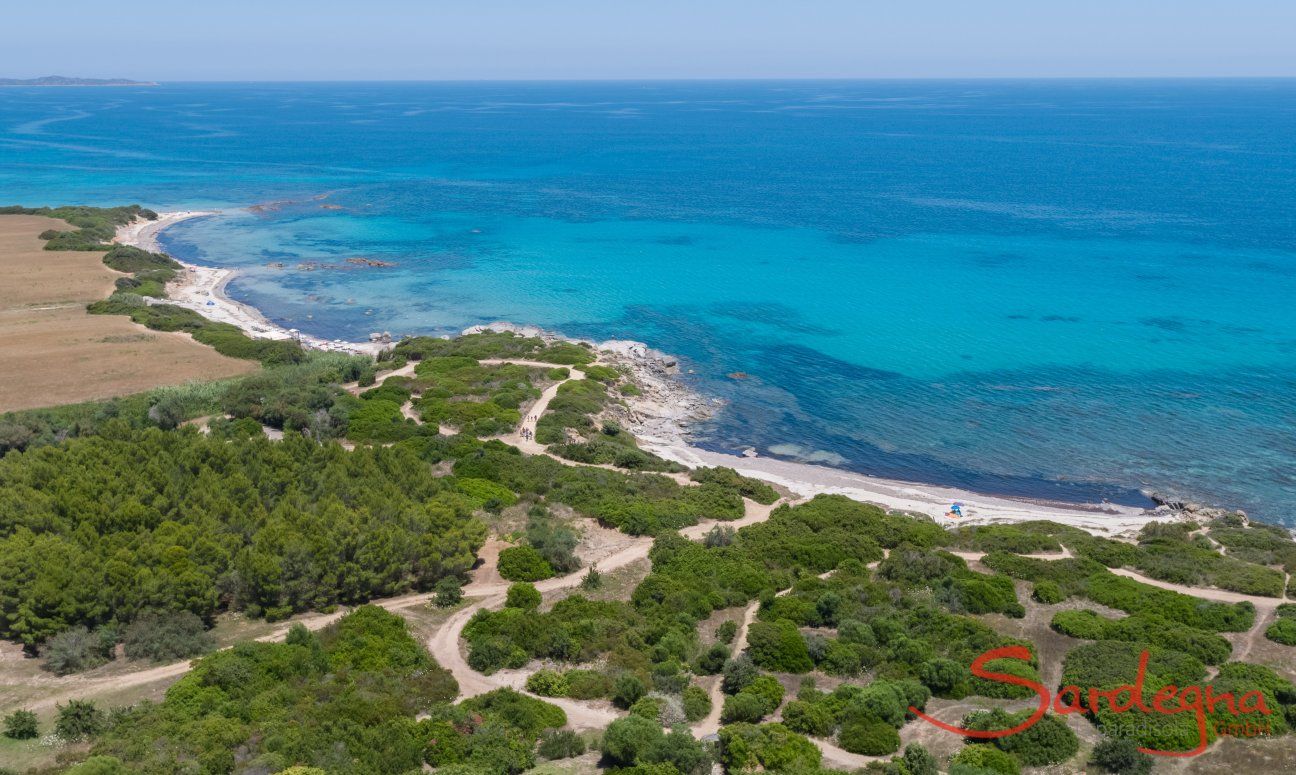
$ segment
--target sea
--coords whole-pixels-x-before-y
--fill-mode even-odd
[[[500,319],[583,337],[637,339],[680,358],[690,385],[724,403],[712,421],[693,429],[695,443],[1015,497],[1147,505],[1149,492],[1233,508],[1276,522],[1296,522],[1296,80],[954,81],[321,83],[178,83],[149,88],[0,88],[0,204],[140,204],[157,209],[220,209],[220,216],[183,223],[164,233],[164,248],[186,261],[239,269],[229,293],[286,325],[326,338],[365,339],[370,332],[441,334]]]

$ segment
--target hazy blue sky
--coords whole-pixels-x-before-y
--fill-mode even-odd
[[[49,3],[6,2],[0,26],[0,76],[23,77],[52,74],[168,80],[291,79],[644,78],[899,77],[1296,75],[1296,0],[690,0],[350,0],[236,0],[109,3],[98,0],[63,0]]]

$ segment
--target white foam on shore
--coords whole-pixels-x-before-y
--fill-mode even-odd
[[[835,453],[802,449],[794,445],[775,445],[770,451],[786,450],[804,462],[717,453],[689,445],[688,428],[708,418],[722,403],[693,393],[676,378],[675,359],[636,341],[613,340],[600,343],[587,342],[599,350],[602,361],[630,370],[643,395],[626,397],[627,407],[621,419],[646,450],[687,466],[724,466],[784,488],[805,499],[820,494],[838,494],[889,509],[925,515],[946,526],[1034,520],[1049,520],[1107,536],[1132,534],[1149,522],[1184,519],[1184,514],[1164,509],[1148,510],[1110,504],[1079,505],[1011,499],[952,488],[873,477],[814,463],[839,461]],[[312,349],[373,355],[385,345],[325,340],[293,332],[269,321],[256,309],[228,298],[224,288],[236,271],[181,263],[187,271],[168,287],[169,303],[196,311],[210,319],[235,325],[252,337],[274,339],[295,338]],[[165,228],[187,219],[217,215],[213,212],[187,211],[160,214],[156,221],[137,221],[118,230],[116,242],[157,252],[157,235]],[[501,322],[465,329],[465,334],[489,330],[503,330],[552,340],[578,341],[536,327]],[[953,503],[961,504],[963,516],[957,520],[946,515]]]

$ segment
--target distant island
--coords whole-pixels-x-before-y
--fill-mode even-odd
[[[142,82],[125,79],[108,79],[74,78],[62,76],[47,76],[33,79],[16,79],[0,78],[0,86],[29,86],[52,87],[101,86],[157,86],[157,82]]]

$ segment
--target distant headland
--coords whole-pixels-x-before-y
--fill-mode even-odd
[[[18,79],[0,78],[0,87],[9,86],[66,87],[93,86],[157,86],[157,82],[143,82],[124,79],[109,79],[75,78],[55,75],[29,79]]]

